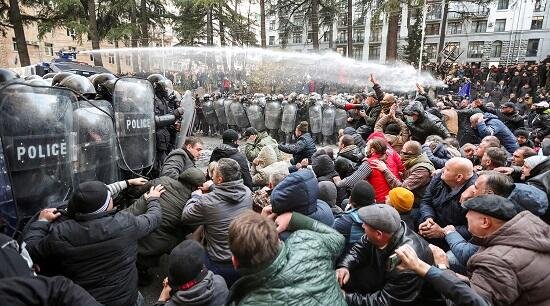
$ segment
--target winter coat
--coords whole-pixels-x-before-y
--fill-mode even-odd
[[[236,145],[228,144],[221,144],[213,150],[211,157],[209,162],[217,161],[222,158],[229,158],[235,160],[239,164],[241,172],[241,177],[243,181],[244,185],[251,189],[253,186],[252,182],[252,178],[248,164],[248,162],[244,154],[240,153]]]
[[[204,279],[203,279],[192,287],[186,290],[179,290],[175,291],[174,288],[171,292],[171,298],[166,302],[158,302],[153,305],[156,306],[164,305],[169,306],[218,306],[224,304],[228,294],[228,289],[224,279],[211,271],[208,271]]]
[[[525,182],[529,185],[531,185],[543,191],[547,194],[549,198],[550,203],[550,157],[541,163],[536,166],[530,170],[530,175],[525,178]]]
[[[458,232],[451,232],[445,236],[445,240],[449,246],[450,250],[454,255],[460,264],[460,265],[465,267],[470,257],[474,254],[479,250],[479,246],[475,245],[470,242],[466,241]]]
[[[380,118],[376,123],[374,129],[375,132],[383,132],[387,125],[392,122],[398,125],[400,131],[399,135],[384,134],[386,139],[397,152],[400,152],[402,147],[404,143],[408,141],[410,136],[410,132],[407,126],[401,119],[397,118],[393,119],[390,115],[385,115],[380,117]]]
[[[480,139],[482,139],[487,136],[494,136],[499,139],[501,144],[509,153],[513,153],[519,146],[517,142],[516,138],[512,132],[505,126],[503,122],[499,120],[497,116],[490,113],[484,113],[485,120],[477,124],[475,130],[478,135]]]
[[[451,136],[447,128],[443,123],[439,117],[425,111],[420,114],[418,120],[415,122],[407,123],[412,139],[421,142],[419,143],[424,143],[426,139],[429,135],[438,135],[445,139]]]
[[[470,119],[471,115],[482,112],[477,108],[467,108],[465,109],[456,110],[458,117],[458,128],[457,139],[461,147],[462,146],[467,143],[477,144],[481,141],[478,136],[472,128],[471,126]]]
[[[363,222],[359,217],[357,212],[358,208],[345,212],[336,217],[332,226],[332,227],[345,237],[345,245],[344,250],[342,254],[346,255],[353,245],[359,241],[364,234],[364,230],[362,226]]]
[[[481,246],[480,250],[468,260],[468,269],[471,274],[470,281],[473,288],[488,301],[495,306],[504,305],[547,305],[550,300],[550,277],[548,277],[548,268],[550,264],[550,226],[528,211],[523,211],[507,222],[492,234],[483,238],[476,238],[473,242]]]
[[[425,280],[433,286],[436,291],[440,293],[453,303],[452,305],[469,306],[490,306],[490,304],[486,301],[465,282],[457,277],[454,273],[449,270],[442,270],[432,266],[428,271],[424,277]]]
[[[271,194],[271,199],[272,209],[274,213],[281,214],[285,212],[298,212],[331,227],[334,221],[334,217],[328,204],[318,199],[318,195],[319,191],[318,182],[312,171],[306,170],[300,170],[289,175],[274,188]]]
[[[531,122],[531,126],[535,131],[535,135],[541,139],[543,139],[545,136],[550,135],[550,110],[548,110],[541,114],[536,114],[532,121]]]
[[[497,109],[492,108],[485,106],[481,106],[480,108],[482,111],[491,113],[497,116],[499,120],[501,120],[512,132],[516,130],[516,129],[523,128],[524,126],[524,118],[516,111],[510,114],[504,113]]]
[[[280,161],[282,160],[282,156],[278,148],[277,142],[270,136],[269,136],[267,132],[259,132],[254,142],[247,142],[245,148],[245,154],[249,162],[253,162],[253,161],[259,154],[263,148],[263,147],[268,146],[272,147],[275,151],[277,160]]]
[[[277,161],[277,157],[275,152],[271,146],[264,146],[256,158],[260,162],[256,167],[253,163],[251,167],[253,186],[264,186],[268,185],[270,175],[276,173],[282,173],[288,176],[289,172],[290,163],[287,161]]]
[[[442,110],[441,111],[445,124],[448,129],[450,134],[454,137],[458,134],[458,115],[455,109],[444,109]]]
[[[147,236],[139,240],[138,247],[138,253],[145,256],[160,255],[168,253],[178,244],[185,239],[186,235],[193,231],[193,228],[188,226],[181,221],[181,217],[184,206],[191,196],[191,193],[205,182],[205,177],[203,172],[197,168],[191,167],[184,171],[176,181],[166,176],[149,181],[144,187],[147,190],[154,186],[161,185],[166,189],[159,201],[162,209],[162,221],[159,227]],[[147,208],[147,202],[143,196],[125,210],[136,216],[143,214]]]
[[[452,154],[446,144],[438,144],[432,152],[431,148],[425,144],[421,147],[423,152],[427,156],[432,163],[436,169],[442,169],[447,161],[454,157],[459,157],[460,157],[460,153],[458,153],[458,156],[456,154]]]
[[[164,162],[161,172],[160,176],[167,176],[175,180],[177,180],[180,174],[184,172],[188,168],[195,167],[194,161],[194,157],[185,149],[175,149],[169,153]]]
[[[62,276],[49,277],[41,276],[35,277],[18,277],[2,278],[0,281],[0,299],[3,305],[17,306],[38,305],[52,305],[67,306],[80,305],[98,306],[103,305],[98,302],[85,290],[67,278]],[[127,305],[133,305],[132,302]]]
[[[373,186],[375,193],[375,203],[384,203],[386,197],[389,193],[390,189],[389,185],[383,173],[379,170],[373,169],[371,175],[366,180]],[[371,163],[375,160],[379,160],[379,154],[374,154],[368,158],[369,163]]]
[[[297,140],[295,144],[289,144],[287,145],[279,144],[278,147],[280,151],[293,155],[293,161],[291,161],[292,165],[300,162],[304,159],[310,159],[312,155],[316,152],[316,147],[314,141],[309,133],[303,133]]]
[[[204,232],[206,243],[206,250],[210,259],[217,262],[230,263],[232,254],[229,248],[228,236],[229,224],[239,215],[243,212],[252,208],[252,198],[250,189],[243,184],[243,179],[233,181],[223,182],[215,186],[212,192],[202,195],[193,195],[187,202],[184,208],[181,219],[183,223],[190,225],[204,225]]]
[[[371,288],[367,288],[369,293],[346,293],[346,299],[348,305],[436,305],[433,301],[439,299],[438,295],[431,286],[413,271],[395,269],[387,271],[388,258],[394,253],[397,248],[406,244],[412,247],[420,259],[429,264],[433,264],[433,256],[427,242],[421,237],[407,227],[405,223],[401,222],[400,227],[394,234],[389,243],[384,249],[380,249],[369,242],[365,234],[350,250],[337,265],[338,268],[346,268],[351,271],[363,268],[367,269],[369,274],[360,276],[367,278]]]
[[[362,161],[364,157],[362,153],[359,148],[355,145],[350,145],[343,148],[338,152],[338,155],[334,163],[334,167],[337,172],[342,179],[350,175],[357,170]]]
[[[134,305],[138,295],[136,262],[138,241],[153,231],[160,225],[162,218],[160,203],[155,199],[150,199],[147,212],[139,217],[124,211],[111,211],[83,217],[77,217],[52,225],[48,222],[40,221],[33,222],[24,237],[30,255],[36,263],[48,262],[52,264],[55,260],[56,270],[60,275],[66,276],[89,292],[99,302],[106,305]]]
[[[547,210],[549,205],[548,200],[547,194],[543,191],[539,189],[534,186],[529,185],[520,183],[516,183],[514,188],[508,197],[509,200],[513,202],[517,212],[527,210],[534,214],[538,216],[543,216]]]
[[[474,183],[477,178],[476,173],[469,179],[465,183],[462,187],[454,191],[441,179],[441,172],[433,177],[427,188],[423,198],[420,204],[420,214],[419,223],[423,223],[426,219],[431,218],[442,228],[448,225],[454,225],[456,229],[464,238],[469,239],[470,235],[467,229],[467,221],[465,216],[467,211],[459,202],[461,194]]]
[[[375,138],[379,138],[385,140],[387,147],[386,153],[386,158],[385,162],[388,168],[396,177],[400,179],[402,174],[405,170],[404,166],[401,160],[399,153],[395,151],[395,150],[387,141],[383,133],[379,132],[373,132],[368,138],[368,140]]]
[[[327,226],[297,213],[293,213],[289,226],[289,230],[294,231],[285,242],[281,244],[279,251],[275,259],[266,267],[259,267],[255,269],[244,269],[238,270],[243,276],[231,287],[229,302],[241,306],[272,305],[277,306],[294,305],[315,306],[320,305],[345,306],[346,304],[334,273],[333,262],[341,252],[344,245],[344,238],[339,233]]]
[[[32,262],[26,250],[20,247],[16,240],[14,240],[10,237],[4,234],[0,233],[0,262],[4,263],[0,267],[0,279],[23,276],[26,277],[31,277],[34,275],[31,269]]]

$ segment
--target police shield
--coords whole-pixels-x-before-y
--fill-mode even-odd
[[[289,103],[285,105],[284,104],[283,109],[281,125],[281,130],[285,133],[290,133],[294,131],[296,126],[295,122],[296,118],[297,107],[295,103]]]
[[[224,125],[227,124],[227,119],[224,104],[224,99],[222,98],[218,98],[214,103],[214,107],[217,118],[219,123]]]
[[[95,101],[80,101],[76,104],[76,108],[73,113],[74,128],[74,132],[76,136],[76,144],[75,181],[76,184],[87,181],[96,180],[109,184],[118,180],[118,161],[116,135],[113,122],[111,118],[114,112],[110,103],[103,100]]]
[[[246,113],[251,126],[255,128],[255,129],[259,131],[263,131],[267,128],[266,127],[264,120],[264,112],[262,107],[258,104],[260,102],[257,100],[253,100],[246,108]]]
[[[154,93],[152,85],[149,81],[141,79],[125,78],[121,78],[116,81],[113,93],[113,106],[115,114],[115,125],[116,131],[119,141],[119,167],[125,170],[138,170],[152,166],[155,154],[155,138],[154,134],[155,130],[154,122]]]
[[[325,136],[332,136],[334,133],[335,111],[335,107],[331,105],[326,107],[323,111],[322,124],[322,135]]]
[[[250,124],[244,107],[242,103],[238,101],[233,101],[230,106],[231,112],[232,113],[235,120],[235,124],[240,128],[245,128],[250,126]]]
[[[208,124],[213,125],[217,124],[217,118],[215,113],[213,101],[209,99],[205,101],[204,101],[202,109],[203,109],[203,113]]]
[[[73,124],[72,116],[73,110],[73,104],[76,100],[75,95],[67,89],[46,87],[33,87],[28,85],[12,83],[0,89],[0,136],[2,140],[4,169],[0,175],[6,178],[6,171],[12,183],[1,187],[4,195],[0,196],[1,212],[10,211],[9,195],[6,191],[11,191],[15,204],[15,210],[12,203],[11,212],[6,219],[13,219],[14,212],[19,222],[25,222],[42,208],[59,206],[67,199],[74,188],[72,172],[73,139],[71,135]]]
[[[336,132],[338,132],[342,129],[344,129],[347,125],[347,121],[348,115],[346,111],[342,109],[336,108],[335,110],[335,114],[334,123]]]
[[[266,127],[270,130],[278,130],[281,126],[282,108],[281,103],[277,100],[271,100],[273,101],[269,101],[266,103],[265,112],[265,123]]]
[[[17,212],[15,202],[13,196],[13,192],[10,177],[8,171],[8,166],[5,158],[3,149],[2,140],[0,137],[0,218],[3,218],[6,224],[12,226],[9,226],[4,229],[4,233],[10,236],[12,236],[17,223]]]
[[[234,117],[231,111],[231,109],[230,107],[234,100],[230,99],[225,99],[224,102],[224,110],[226,115],[227,123],[230,126],[236,126],[235,118]]]
[[[321,104],[317,101],[316,100],[309,108],[309,124],[311,132],[315,134],[320,133],[321,133],[322,117],[322,109]]]
[[[176,140],[176,144],[177,148],[181,148],[186,138],[190,132],[190,127],[194,119],[195,115],[195,102],[193,98],[192,94],[189,90],[185,92],[180,105],[184,110],[184,114],[182,115],[180,129],[177,136]]]

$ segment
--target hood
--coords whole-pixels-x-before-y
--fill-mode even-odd
[[[343,134],[346,135],[352,135],[357,134],[356,130],[352,127],[346,127],[345,129],[344,127]]]
[[[259,160],[263,162],[262,167],[266,167],[276,162],[277,162],[277,157],[276,153],[272,147],[268,145],[267,145],[262,148],[257,157]]]
[[[216,156],[217,158],[218,159],[223,158],[227,158],[238,152],[238,148],[228,144],[222,144],[218,146],[212,151],[212,156]]]
[[[476,244],[487,247],[502,245],[530,250],[535,252],[546,253],[550,253],[550,226],[545,223],[542,219],[527,211],[523,211],[518,214],[512,219],[507,222],[499,229],[491,235],[483,238],[476,238]]]
[[[190,289],[184,291],[182,290],[176,292],[172,297],[172,298],[176,305],[209,305],[214,295],[220,293],[215,292],[214,279],[214,273],[209,270],[205,278]]]
[[[227,182],[217,185],[215,185],[213,193],[220,197],[225,201],[230,204],[237,204],[245,200],[245,198],[250,196],[250,189],[243,184],[243,179]]]
[[[323,154],[313,157],[312,158],[312,167],[314,172],[317,177],[328,176],[333,175],[331,176],[336,176],[338,175],[335,170],[334,162],[333,161],[328,155],[324,154]]]
[[[308,215],[316,211],[316,204],[319,190],[318,187],[318,182],[312,171],[306,170],[299,170],[289,175],[274,188],[271,195],[271,200],[273,212],[279,214],[286,212],[295,211],[303,214]]]
[[[199,169],[195,167],[190,167],[184,171],[180,174],[178,180],[184,184],[188,184],[194,187],[202,186],[203,184],[206,180],[205,174]]]
[[[542,216],[546,211],[548,207],[548,198],[545,192],[533,186],[525,184],[520,183],[516,183],[514,188],[508,198],[510,200],[514,203],[516,210],[519,212],[527,210],[534,214],[538,216]]]
[[[526,178],[526,181],[527,180],[536,176],[544,173],[548,171],[550,171],[550,157],[548,157],[548,158],[534,167],[535,168],[531,169],[529,177]]]

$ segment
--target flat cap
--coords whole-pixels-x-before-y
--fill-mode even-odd
[[[399,214],[396,209],[389,205],[385,204],[375,204],[360,208],[358,211],[359,218],[366,224],[378,230],[391,234],[395,233],[400,227],[401,219]]]
[[[496,195],[482,195],[473,198],[464,202],[462,205],[466,209],[475,211],[482,214],[502,220],[507,221],[513,218],[517,213],[515,206],[511,201],[503,197]]]

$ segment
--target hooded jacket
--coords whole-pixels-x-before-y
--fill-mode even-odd
[[[180,174],[188,168],[195,167],[194,161],[194,157],[185,149],[175,149],[169,153],[164,162],[162,168],[160,176],[167,176],[175,180],[177,180]]]
[[[269,136],[267,132],[259,132],[254,142],[247,142],[245,148],[245,154],[249,162],[253,162],[254,159],[259,156],[260,152],[265,146],[269,146],[273,148],[276,154],[277,161],[282,161],[282,157],[280,151],[279,151],[277,142],[270,136]]]
[[[493,305],[524,305],[537,306],[547,305],[550,300],[550,278],[547,270],[550,265],[550,226],[528,211],[523,211],[507,222],[503,226],[487,237],[481,238],[474,237],[474,242],[481,246],[480,250],[472,256],[468,262],[468,269],[471,273],[470,284],[477,292]]]
[[[278,147],[280,151],[293,155],[293,164],[299,163],[304,159],[310,159],[313,154],[315,153],[316,149],[315,143],[310,134],[308,133],[303,133],[297,140],[295,144],[291,144],[285,145],[279,144]]]
[[[206,248],[207,253],[210,259],[219,262],[230,263],[232,254],[229,248],[228,235],[229,223],[244,211],[252,208],[252,198],[250,189],[243,184],[243,179],[217,184],[212,192],[202,195],[194,195],[186,204],[181,217],[184,224],[191,225],[204,225],[205,239],[207,243]]]
[[[515,187],[507,198],[514,203],[517,212],[527,210],[536,215],[540,217],[544,215],[548,208],[548,198],[546,193],[535,187],[530,185],[519,183],[515,183]]]
[[[548,195],[550,200],[550,157],[545,160],[536,166],[530,171],[530,175],[525,178],[526,183],[530,185],[534,186],[545,192]]]
[[[514,135],[503,122],[499,120],[497,116],[490,113],[484,113],[485,120],[477,124],[476,131],[480,139],[481,139],[487,136],[493,136],[497,137],[508,152],[512,154],[519,146],[516,138]]]
[[[355,172],[361,163],[364,157],[360,149],[355,145],[350,145],[343,148],[338,152],[338,155],[334,163],[334,167],[337,172],[342,179],[350,175]]]
[[[407,126],[401,119],[397,118],[393,119],[390,115],[383,115],[376,123],[374,130],[376,132],[383,132],[386,127],[389,123],[394,122],[399,127],[400,131],[399,135],[384,134],[386,139],[397,152],[400,152],[404,143],[408,141],[410,136],[410,132]]]
[[[274,213],[281,214],[285,212],[298,212],[320,222],[329,226],[332,226],[334,218],[329,205],[323,201],[317,199],[319,191],[318,182],[312,171],[306,170],[299,170],[289,175],[274,188],[271,194],[271,199],[272,209]]]
[[[239,151],[237,146],[232,144],[226,144],[224,143],[215,148],[213,151],[209,162],[217,161],[222,158],[229,158],[235,160],[239,164],[241,171],[241,175],[244,185],[252,189],[253,186],[250,171],[246,157],[241,153]]]
[[[443,123],[440,118],[430,113],[425,111],[420,102],[416,101],[407,106],[404,110],[404,113],[408,114],[411,113],[415,113],[419,116],[417,121],[413,122],[406,122],[411,134],[412,139],[421,142],[419,143],[424,143],[426,139],[429,135],[438,135],[445,139],[451,136],[447,128]]]
[[[206,277],[192,287],[186,290],[171,291],[171,298],[166,303],[162,302],[157,302],[155,306],[165,305],[168,306],[216,306],[223,305],[228,295],[228,289],[224,279],[220,276],[215,274],[211,271],[208,271]]]

